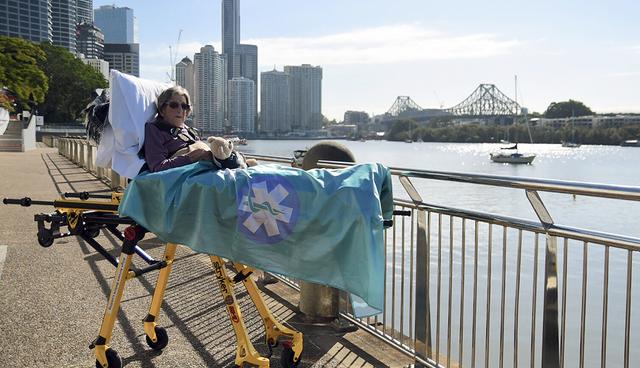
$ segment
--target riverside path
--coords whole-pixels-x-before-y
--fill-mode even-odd
[[[34,214],[54,212],[53,207],[41,206],[24,207],[0,204],[0,367],[95,367],[94,353],[87,347],[97,336],[114,273],[113,266],[81,239],[74,237],[58,238],[50,248],[42,248],[37,241]],[[142,320],[148,312],[157,273],[151,272],[128,282],[115,326],[111,345],[118,350],[125,367],[232,367],[235,355],[235,337],[214,279],[209,257],[194,253],[186,247],[179,248],[161,310],[159,324],[167,329],[170,344],[161,352],[152,351],[146,344]],[[297,310],[297,293],[280,283],[261,287],[262,294],[274,314],[304,333],[305,343],[300,367],[402,367],[412,362],[409,358],[362,331],[339,333],[330,328],[305,324]],[[65,192],[109,192],[108,186],[94,176],[58,154],[57,150],[40,144],[36,150],[23,153],[0,152],[0,198],[28,198],[51,201]],[[236,291],[253,344],[264,356],[267,352],[262,324],[246,292],[239,286]],[[149,234],[141,243],[143,249],[157,259],[161,258],[165,245]],[[104,231],[96,240],[117,258],[120,247],[119,240]],[[279,367],[280,348],[276,348],[271,361],[271,367]]]

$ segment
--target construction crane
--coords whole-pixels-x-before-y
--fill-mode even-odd
[[[183,29],[180,29],[178,35],[176,44],[175,48],[175,52],[173,52],[172,47],[173,46],[169,45],[169,52],[170,60],[171,74],[167,73],[167,75],[169,78],[171,82],[175,83],[175,66],[177,62],[177,58],[179,54],[179,48],[180,44],[181,36]]]

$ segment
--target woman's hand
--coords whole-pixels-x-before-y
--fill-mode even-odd
[[[192,160],[190,161],[194,162],[202,160],[212,160],[212,155],[211,151],[204,149],[200,148],[196,148],[192,150],[190,150],[187,154],[187,156]]]

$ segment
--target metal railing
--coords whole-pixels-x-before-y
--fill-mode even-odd
[[[395,226],[386,233],[385,311],[377,316],[358,320],[345,309],[341,314],[362,328],[415,358],[417,365],[438,367],[632,367],[640,355],[632,356],[632,314],[633,300],[637,301],[637,285],[633,283],[634,268],[633,257],[640,249],[640,239],[556,224],[538,193],[547,192],[635,201],[640,201],[640,187],[617,186],[552,180],[390,168],[411,200],[395,199],[396,209],[411,210],[412,217],[394,217]],[[421,179],[438,180],[523,190],[539,220],[534,221],[426,203],[412,182]],[[336,168],[352,165],[319,160],[319,167]],[[273,157],[256,155],[256,159],[267,162]],[[274,158],[276,162],[289,162],[286,158]]]
[[[386,231],[385,309],[379,316],[356,319],[345,306],[341,315],[414,358],[418,366],[449,367],[633,367],[640,359],[640,352],[631,349],[640,329],[630,327],[639,320],[633,313],[633,303],[638,301],[638,282],[634,283],[634,267],[634,256],[640,249],[640,238],[611,234],[556,224],[538,193],[549,192],[633,201],[640,201],[640,187],[617,186],[550,180],[390,168],[411,200],[395,199],[395,208],[411,211],[411,217],[394,217],[395,226]],[[523,190],[539,221],[535,221],[426,203],[412,182],[425,179]],[[60,153],[96,174],[95,149],[82,140],[60,138],[58,143]],[[262,162],[291,163],[291,158],[254,155],[247,155]],[[343,163],[319,161],[321,167],[332,168],[348,166]],[[122,183],[119,177],[111,177],[113,185]],[[296,280],[282,279],[294,288]],[[103,177],[110,174],[102,169]]]

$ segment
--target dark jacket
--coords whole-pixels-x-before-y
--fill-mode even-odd
[[[176,128],[159,118],[151,122],[145,123],[145,137],[143,153],[146,164],[142,171],[147,168],[152,172],[156,172],[186,165],[192,163],[191,159],[185,154],[180,156],[172,157],[178,150],[185,148],[201,138],[191,129],[185,125],[181,128]],[[233,151],[230,157],[224,160],[214,160],[214,164],[220,169],[224,168],[233,169],[240,167],[244,160],[239,154]]]
[[[156,120],[145,125],[144,158],[148,167],[151,172],[163,171],[168,169],[183,166],[192,163],[191,159],[187,155],[183,155],[172,157],[177,151],[188,146],[194,142],[197,137],[191,137],[186,126],[182,128],[174,128],[162,120]],[[192,140],[183,140],[184,137],[190,137]]]

